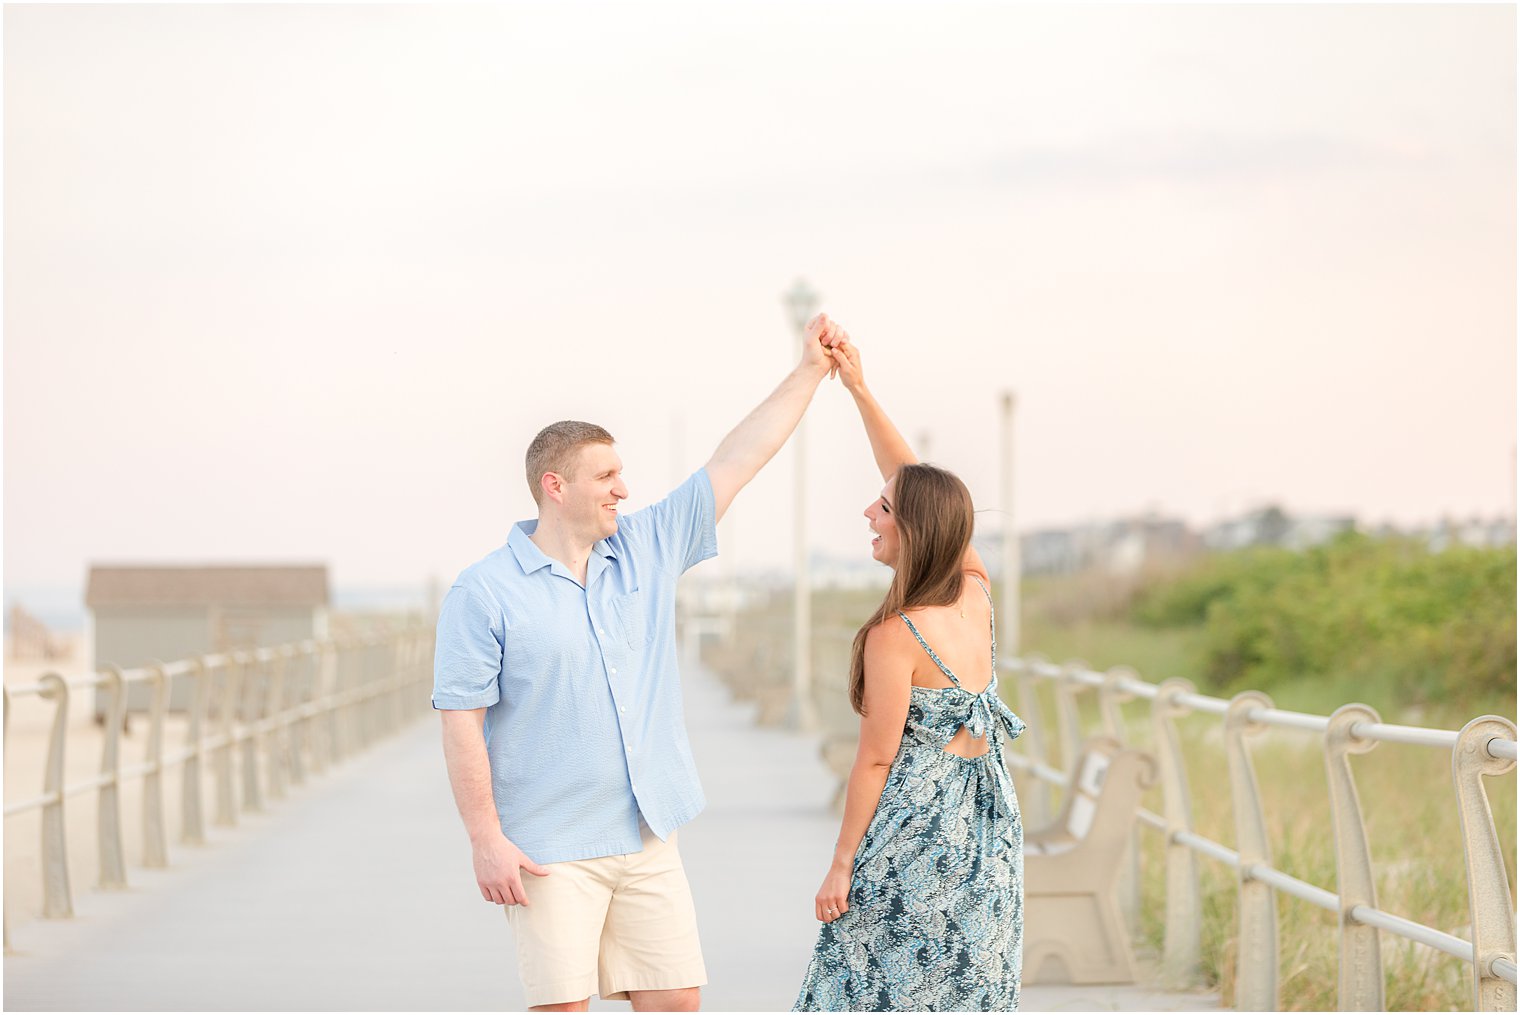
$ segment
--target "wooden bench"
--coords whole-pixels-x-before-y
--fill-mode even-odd
[[[1129,938],[1117,901],[1117,880],[1143,792],[1155,779],[1154,759],[1107,736],[1086,740],[1065,793],[1061,810],[1054,823],[1025,835],[1025,884],[1023,962],[1023,983],[1119,984],[1136,982],[1135,968]]]

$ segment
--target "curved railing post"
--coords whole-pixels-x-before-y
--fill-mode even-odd
[[[1171,678],[1160,683],[1151,707],[1151,722],[1163,796],[1163,814],[1166,824],[1166,902],[1162,973],[1163,980],[1172,987],[1190,986],[1197,982],[1201,971],[1201,935],[1202,913],[1197,854],[1177,839],[1180,834],[1193,832],[1190,792],[1185,758],[1175,721],[1191,712],[1177,697],[1195,693],[1194,684],[1182,678]]]
[[[146,769],[143,778],[143,865],[148,868],[163,868],[168,866],[167,846],[164,824],[164,805],[162,783],[163,755],[163,727],[170,685],[162,664],[154,660],[149,669],[152,687],[149,726],[145,755]]]
[[[260,728],[261,710],[256,703],[262,699],[267,683],[262,662],[255,652],[240,650],[237,654],[242,675],[243,691],[239,698],[237,710],[240,714],[242,729],[239,738],[241,751],[240,768],[242,776],[242,806],[245,811],[256,813],[264,810],[259,766],[259,749],[264,736]]]
[[[347,737],[346,753],[351,755],[362,750],[367,742],[364,709],[364,694],[368,671],[368,647],[366,641],[362,635],[348,646],[348,666],[346,677],[348,703],[345,708]]]
[[[221,690],[218,711],[220,731],[213,756],[214,773],[216,788],[216,825],[235,826],[238,818],[233,761],[238,705],[241,697],[242,667],[232,653],[223,654]]]
[[[43,806],[41,834],[41,852],[44,888],[44,916],[48,918],[67,918],[73,916],[65,830],[64,757],[69,701],[69,689],[62,676],[56,673],[49,673],[40,678],[42,699],[57,701],[50,734],[43,789],[47,801]]]
[[[375,698],[373,692],[380,675],[378,671],[378,657],[375,638],[367,638],[360,649],[359,694],[358,712],[360,733],[359,742],[361,748],[367,748],[375,738]]]
[[[1139,674],[1127,665],[1109,668],[1099,689],[1099,710],[1104,732],[1123,745],[1130,745],[1120,705],[1134,700],[1134,695],[1122,686],[1123,681],[1130,679],[1138,680]],[[1121,863],[1116,889],[1120,906],[1129,931],[1132,935],[1138,931],[1141,905],[1141,886],[1139,824],[1135,823],[1129,832],[1125,858]]]
[[[1351,914],[1357,905],[1376,909],[1376,892],[1366,828],[1349,756],[1370,752],[1378,742],[1357,737],[1352,729],[1356,723],[1379,724],[1382,718],[1370,706],[1355,703],[1342,706],[1332,714],[1323,740],[1336,853],[1337,889],[1339,908],[1339,952],[1338,1011],[1386,1011],[1379,931],[1354,919]]]
[[[332,764],[333,753],[332,740],[333,732],[331,716],[329,710],[332,642],[327,640],[315,643],[311,665],[311,723],[310,730],[312,771],[320,774]]]
[[[327,717],[329,763],[338,764],[345,757],[346,729],[342,700],[346,690],[347,655],[347,639],[330,641],[327,662],[327,703],[324,707]]]
[[[1037,764],[1046,765],[1050,763],[1049,749],[1046,737],[1046,726],[1039,698],[1039,679],[1032,668],[1045,662],[1044,656],[1032,654],[1025,660],[1014,660],[1015,681],[1018,692],[1018,711],[1026,723],[1026,729],[1020,737],[1025,755]],[[1034,776],[1029,781],[1025,792],[1020,795],[1025,827],[1042,827],[1051,820],[1054,812],[1051,789],[1044,779]]]
[[[191,698],[189,705],[186,739],[186,757],[181,770],[181,842],[191,845],[199,845],[205,842],[202,803],[203,788],[202,765],[204,750],[203,731],[209,695],[209,677],[203,658],[190,659]]]
[[[1231,698],[1224,721],[1225,738],[1239,858],[1239,939],[1235,1009],[1246,1011],[1276,1011],[1281,1009],[1278,996],[1278,930],[1275,889],[1252,874],[1255,866],[1271,867],[1272,855],[1254,767],[1244,738],[1264,732],[1267,727],[1247,717],[1256,708],[1272,709],[1272,699],[1260,691],[1245,691]]]
[[[306,708],[309,697],[312,651],[312,645],[308,640],[293,648],[287,674],[287,698],[292,718],[290,728],[290,780],[292,785],[298,786],[305,783],[313,749],[311,742],[311,717]]]
[[[10,699],[9,689],[0,688],[0,696],[3,696],[3,733],[0,733],[0,754],[4,753],[5,746],[9,743],[9,721]],[[0,896],[0,911],[4,915],[0,919],[0,925],[3,925],[3,948],[6,955],[12,954],[8,930],[9,926],[8,916],[9,908],[4,898]]]
[[[100,773],[101,781],[97,794],[97,821],[100,880],[99,887],[106,889],[126,888],[125,867],[120,814],[120,739],[126,715],[126,689],[121,670],[111,665],[100,675],[110,690],[110,703],[105,722]]]
[[[1475,1011],[1515,1011],[1516,987],[1496,974],[1493,963],[1503,958],[1514,964],[1516,957],[1516,927],[1503,851],[1498,840],[1483,778],[1506,774],[1515,768],[1515,760],[1495,758],[1488,751],[1489,742],[1498,739],[1516,740],[1516,723],[1502,717],[1491,715],[1476,718],[1463,726],[1452,754],[1453,777],[1462,829],[1473,933],[1473,1002]]]
[[[355,639],[345,638],[339,645],[335,658],[336,668],[335,691],[336,695],[335,712],[338,722],[336,740],[339,760],[345,759],[358,748],[357,724],[354,710],[357,682],[356,677],[359,666],[358,654],[362,650],[360,645]]]
[[[404,631],[396,634],[390,641],[386,651],[387,669],[386,680],[388,691],[383,695],[386,733],[392,733],[402,722],[401,701],[401,692],[407,673],[407,637]]]
[[[344,650],[335,638],[324,643],[321,678],[323,689],[320,712],[322,720],[325,766],[335,766],[342,758],[342,728],[338,705],[343,685]]]
[[[265,745],[266,753],[268,796],[271,800],[282,799],[286,794],[287,757],[289,740],[284,699],[288,658],[288,649],[282,648],[272,652],[272,658],[265,663],[268,676],[264,721],[269,727]]]
[[[1074,678],[1074,674],[1089,668],[1085,660],[1073,659],[1062,664],[1060,676],[1056,683],[1057,724],[1061,750],[1061,768],[1070,772],[1080,754],[1083,740],[1077,697],[1085,687]]]

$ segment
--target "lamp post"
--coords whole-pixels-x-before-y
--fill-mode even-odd
[[[1021,551],[1014,508],[1015,484],[1015,460],[1014,449],[1016,398],[1013,390],[1006,390],[1001,396],[1001,459],[1000,492],[1004,515],[1001,554],[1002,593],[998,606],[999,628],[998,643],[1003,659],[1015,658],[1021,654],[1020,595],[1022,570]],[[1034,678],[1026,671],[1021,670],[1017,673],[1020,706],[1029,724],[1022,742],[1026,756],[1042,763],[1048,759]],[[1020,797],[1025,805],[1025,814],[1036,822],[1045,822],[1054,812],[1049,784],[1040,779],[1033,779],[1028,794],[1021,790]]]
[[[1014,508],[1014,458],[1015,394],[1010,390],[1004,392],[1001,401],[1002,443],[1001,497],[1004,514],[1002,549],[1003,596],[1000,604],[1001,630],[999,634],[1000,646],[1009,657],[1017,656],[1021,648],[1020,611],[1021,562],[1020,545],[1016,526]]]
[[[794,557],[795,579],[794,597],[793,684],[789,719],[794,728],[811,732],[816,726],[811,697],[811,613],[809,564],[806,531],[806,419],[798,422],[792,440],[794,451]],[[817,311],[819,296],[800,277],[782,298],[797,337],[798,356],[807,324]]]

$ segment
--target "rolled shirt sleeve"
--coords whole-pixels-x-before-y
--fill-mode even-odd
[[[435,678],[432,702],[434,708],[442,710],[471,710],[495,705],[500,698],[500,685],[505,639],[505,623],[501,611],[493,607],[474,591],[461,585],[454,585],[444,599],[438,619],[434,666]]]
[[[718,554],[714,495],[709,477],[704,467],[697,471],[662,500],[646,509],[645,514],[650,537],[659,554],[678,574]]]

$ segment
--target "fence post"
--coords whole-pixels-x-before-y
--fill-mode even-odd
[[[243,677],[243,685],[238,708],[243,727],[239,737],[241,749],[242,801],[244,810],[257,813],[264,809],[259,766],[259,751],[264,735],[260,727],[261,711],[255,704],[263,697],[267,682],[262,661],[257,653],[244,650],[238,653]]]
[[[1350,915],[1357,905],[1376,909],[1376,890],[1365,824],[1349,756],[1368,753],[1377,746],[1377,741],[1358,738],[1352,728],[1358,722],[1373,724],[1382,722],[1377,712],[1365,704],[1354,703],[1341,706],[1331,715],[1324,739],[1328,789],[1335,836],[1339,929],[1338,1009],[1342,1011],[1382,1011],[1386,1009],[1379,933],[1376,928],[1358,922]]]
[[[64,757],[70,689],[58,673],[49,673],[40,678],[42,699],[57,701],[49,742],[43,789],[47,799],[43,807],[41,835],[41,849],[44,885],[44,916],[48,918],[67,918],[73,916],[66,843],[64,797]]]
[[[235,727],[242,680],[241,666],[230,652],[222,655],[222,691],[218,712],[218,719],[221,729],[213,759],[217,792],[217,807],[216,824],[235,827],[238,817],[233,768],[233,753],[235,746]]]
[[[1273,707],[1270,697],[1260,691],[1244,691],[1231,699],[1224,721],[1225,737],[1239,858],[1239,941],[1235,1008],[1244,1011],[1280,1011],[1278,992],[1278,932],[1275,890],[1253,876],[1254,866],[1271,867],[1272,854],[1254,768],[1244,737],[1263,733],[1267,727],[1247,717],[1252,709]]]
[[[374,742],[376,731],[375,697],[374,692],[379,676],[377,672],[378,657],[377,652],[378,640],[371,635],[365,639],[360,650],[359,696],[357,708],[360,727],[360,746],[366,749]]]
[[[282,647],[269,653],[265,666],[268,677],[266,694],[262,697],[265,704],[261,726],[267,727],[265,743],[268,795],[271,800],[282,799],[286,794],[286,769],[289,738],[284,704],[288,650]]]
[[[328,640],[316,644],[313,656],[311,679],[313,708],[311,717],[312,767],[314,773],[322,773],[334,762],[334,733],[332,715],[330,710],[332,641]]]
[[[1138,931],[1141,905],[1141,882],[1139,836],[1140,825],[1137,821],[1132,826],[1127,838],[1126,857],[1122,859],[1116,888],[1120,906],[1128,931],[1133,935]],[[1108,670],[1099,691],[1099,707],[1103,728],[1106,734],[1125,746],[1130,745],[1120,705],[1133,700],[1134,695],[1119,685],[1126,679],[1138,679],[1138,673],[1128,666],[1117,666]]]
[[[1483,777],[1504,775],[1516,768],[1515,760],[1494,758],[1488,751],[1489,742],[1498,739],[1516,740],[1516,724],[1508,719],[1488,714],[1471,720],[1461,730],[1451,759],[1463,838],[1473,933],[1473,1002],[1475,1011],[1514,1011],[1516,1006],[1516,987],[1497,975],[1492,966],[1497,959],[1516,961],[1516,930],[1503,851],[1499,843]]]
[[[181,785],[182,819],[181,842],[192,845],[199,845],[205,842],[202,806],[202,792],[203,726],[209,697],[208,674],[202,657],[190,660],[191,697],[186,736],[187,755],[181,770]]]
[[[111,701],[105,722],[100,773],[102,780],[97,793],[97,808],[100,887],[104,889],[126,888],[126,883],[120,815],[120,739],[126,711],[126,691],[122,671],[111,665],[100,675],[111,691]]]
[[[9,740],[9,723],[10,695],[8,690],[0,686],[0,696],[3,696],[3,733],[0,733],[0,753],[4,753],[4,748]],[[11,949],[9,935],[8,908],[2,895],[0,897],[0,911],[3,911],[3,917],[0,917],[0,926],[3,926],[3,948],[6,955],[11,954]]]
[[[153,693],[150,710],[150,721],[145,754],[147,768],[143,778],[143,865],[148,868],[163,868],[168,866],[167,848],[164,826],[164,806],[162,786],[163,751],[163,726],[169,691],[169,682],[162,664],[154,661],[149,670]]]
[[[344,760],[354,747],[352,715],[347,699],[351,696],[350,677],[353,666],[353,642],[346,638],[335,645],[332,661],[333,672],[332,689],[332,732],[333,756],[335,760]]]
[[[401,725],[401,693],[406,671],[407,650],[406,645],[406,635],[404,630],[393,635],[386,654],[387,662],[387,692],[383,695],[386,729],[389,734]]]
[[[314,753],[311,737],[311,716],[307,708],[311,679],[312,642],[306,641],[293,649],[287,679],[287,693],[292,713],[290,732],[291,742],[289,759],[291,784],[297,787],[306,781],[308,765],[314,763],[311,757]]]
[[[1162,971],[1164,981],[1173,988],[1196,984],[1201,970],[1201,902],[1197,858],[1194,850],[1177,840],[1179,833],[1192,832],[1190,792],[1185,759],[1175,721],[1189,714],[1190,709],[1176,700],[1181,695],[1195,693],[1194,685],[1184,678],[1171,678],[1160,683],[1151,707],[1151,723],[1163,794],[1163,807],[1166,824],[1166,908]]]
[[[1049,754],[1046,737],[1046,727],[1039,701],[1038,678],[1033,668],[1046,660],[1035,653],[1027,657],[1013,659],[1019,702],[1018,712],[1026,723],[1026,729],[1019,739],[1024,742],[1024,754],[1038,764],[1049,764]],[[1052,820],[1053,804],[1050,786],[1038,776],[1031,776],[1028,785],[1029,792],[1020,794],[1025,826],[1039,828]]]
[[[1062,664],[1061,674],[1056,683],[1057,721],[1061,747],[1061,769],[1071,771],[1081,753],[1083,739],[1077,697],[1085,688],[1074,679],[1074,673],[1090,668],[1084,660],[1072,659]]]

